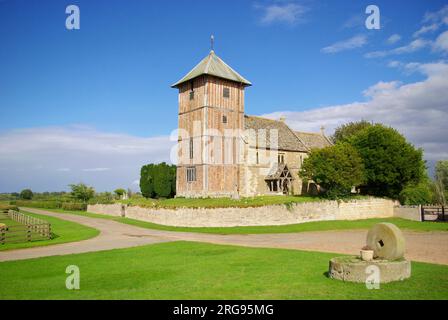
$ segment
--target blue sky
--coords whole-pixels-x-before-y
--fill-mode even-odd
[[[208,53],[211,33],[215,36],[215,51],[220,57],[254,84],[246,90],[246,113],[277,117],[280,113],[287,114],[287,122],[297,129],[316,130],[322,123],[330,131],[337,123],[357,118],[340,115],[327,119],[323,116],[341,108],[372,105],[369,112],[360,113],[359,117],[383,122],[397,126],[416,146],[442,151],[428,156],[429,162],[448,155],[447,145],[426,137],[442,136],[445,131],[417,115],[412,118],[400,118],[406,111],[402,95],[410,86],[422,84],[424,93],[434,89],[444,92],[439,85],[430,86],[445,70],[448,47],[448,37],[443,36],[448,27],[447,2],[442,0],[422,1],[271,1],[127,1],[121,0],[47,1],[0,0],[0,115],[2,122],[0,133],[0,170],[5,178],[0,181],[0,192],[14,191],[28,186],[40,191],[65,189],[68,184],[79,178],[103,190],[135,185],[140,166],[145,163],[170,159],[164,140],[177,125],[177,92],[169,86],[180,78]],[[70,4],[78,5],[81,12],[81,30],[66,30],[65,25],[65,7]],[[367,30],[364,25],[366,7],[370,4],[378,5],[381,15],[381,30]],[[393,96],[402,100],[387,101],[393,110],[400,103],[399,115],[372,111],[376,102],[392,91]],[[94,143],[79,159],[73,144],[96,140],[100,146],[110,146],[104,153],[96,154]],[[121,147],[130,142],[150,144],[150,151],[125,153]],[[445,100],[438,99],[433,106],[438,118],[448,107]],[[70,146],[55,143],[54,151],[50,142],[67,134]],[[32,146],[11,144],[16,139],[27,139],[34,142]],[[69,159],[63,157],[66,149],[76,153]],[[424,120],[428,127],[417,127]],[[122,161],[132,158],[126,166]]]

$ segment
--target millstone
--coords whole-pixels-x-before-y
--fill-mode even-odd
[[[374,257],[387,260],[395,260],[403,258],[405,250],[405,240],[400,229],[393,224],[389,223],[379,223],[372,227],[369,231],[367,235],[367,244],[374,252]]]
[[[342,257],[337,257],[330,260],[329,267],[329,276],[334,279],[351,282],[365,283],[371,273],[368,269],[369,266],[376,266],[379,270],[379,275],[378,273],[380,283],[386,283],[396,281],[401,281],[410,277],[411,275],[411,262],[404,259],[394,260],[395,261],[383,260],[363,261],[357,256],[346,256]]]

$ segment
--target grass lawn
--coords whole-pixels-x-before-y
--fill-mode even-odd
[[[206,233],[225,234],[252,234],[275,233],[288,233],[312,231],[344,230],[353,229],[368,229],[378,222],[389,222],[393,223],[402,229],[425,232],[428,231],[448,231],[448,223],[426,222],[421,222],[413,221],[397,218],[390,218],[354,220],[321,221],[279,226],[228,227],[178,227],[166,226],[137,220],[128,218],[110,216],[80,211],[68,211],[57,209],[45,209],[53,212],[77,214],[95,218],[99,218],[112,220],[123,223],[150,229],[173,231]]]
[[[59,219],[57,218],[22,211],[20,212],[25,213],[28,215],[48,221],[51,225],[52,233],[52,239],[48,240],[48,239],[32,241],[29,242],[15,243],[0,245],[0,251],[5,250],[24,248],[57,244],[70,242],[83,240],[95,237],[99,234],[99,230],[76,223]],[[14,224],[18,224],[16,221]]]
[[[380,290],[367,290],[364,284],[347,283],[327,278],[328,262],[335,254],[320,253],[278,249],[249,248],[186,242],[172,242],[125,249],[7,262],[0,263],[0,273],[2,277],[0,289],[0,299],[448,299],[448,266],[412,262],[412,278],[397,283],[381,284]],[[65,285],[66,275],[65,270],[68,265],[77,265],[80,269],[80,290],[66,290]]]

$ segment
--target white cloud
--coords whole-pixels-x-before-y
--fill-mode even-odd
[[[440,51],[447,53],[448,53],[448,31],[446,31],[444,32],[438,36],[434,44],[434,49]]]
[[[266,5],[255,5],[255,7],[263,12],[260,20],[262,24],[283,23],[293,25],[299,22],[303,22],[305,13],[308,11],[308,8],[304,6],[297,3],[291,2],[286,3],[277,3]]]
[[[318,131],[321,125],[325,125],[331,131],[343,123],[364,119],[369,121],[380,122],[398,129],[415,145],[424,149],[426,158],[431,164],[440,159],[448,159],[448,127],[445,122],[448,117],[448,80],[448,63],[445,62],[403,64],[426,76],[423,81],[405,84],[396,81],[390,82],[380,82],[363,91],[368,101],[332,106],[300,112],[289,111],[272,113],[266,116],[277,118],[281,115],[286,116],[288,123],[294,128],[299,130]]]
[[[433,12],[427,12],[424,17],[423,19],[423,23],[443,23],[448,24],[448,5],[443,6],[439,11]]]
[[[351,38],[341,41],[335,43],[331,45],[321,49],[321,52],[326,53],[336,53],[342,51],[349,50],[357,48],[364,46],[367,42],[367,37],[363,35],[358,35]]]
[[[352,16],[347,20],[346,20],[342,26],[343,29],[352,28],[365,28],[365,16],[361,14],[357,14]]]
[[[382,51],[376,51],[368,53],[364,55],[367,58],[375,58],[384,57],[392,55],[398,55],[415,52],[425,47],[429,46],[432,42],[422,39],[417,39],[404,46],[398,47],[394,49],[390,50]]]
[[[427,12],[424,17],[422,22],[425,24],[417,31],[412,35],[415,37],[419,37],[427,33],[437,31],[440,27],[444,25],[448,25],[448,5],[446,5],[439,10],[435,12]]]
[[[141,166],[148,163],[165,161],[170,162],[170,149],[176,143],[171,141],[168,136],[152,137],[141,137],[124,134],[102,132],[88,127],[74,126],[66,127],[49,127],[13,130],[0,134],[0,167],[8,169],[3,172],[0,181],[0,192],[7,192],[20,190],[25,187],[30,187],[37,191],[47,191],[67,189],[68,184],[82,181],[93,186],[98,190],[111,190],[115,188],[133,186],[133,181],[138,177]],[[36,166],[40,166],[41,170],[35,170]],[[101,180],[97,177],[101,172]],[[19,168],[23,171],[16,172]]]
[[[397,81],[385,82],[381,81],[376,84],[363,91],[363,95],[367,97],[374,97],[379,95],[380,94],[384,94],[388,92],[391,92],[395,90],[400,86],[401,82]]]
[[[440,25],[435,23],[430,25],[424,26],[423,26],[417,31],[413,34],[413,37],[417,38],[429,32],[432,32],[438,30],[439,26]]]
[[[394,34],[392,35],[387,39],[387,43],[389,44],[393,44],[401,40],[401,36],[398,34]]]
[[[388,67],[393,68],[397,68],[401,66],[403,64],[399,61],[393,60],[395,61],[391,61],[388,63]]]

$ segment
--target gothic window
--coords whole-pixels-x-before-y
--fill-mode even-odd
[[[190,159],[193,159],[194,154],[194,150],[193,149],[194,145],[193,138],[190,138],[189,145],[189,153]]]
[[[196,181],[196,167],[188,167],[186,172],[187,176],[187,182],[192,182]]]
[[[223,88],[223,97],[225,98],[229,98],[230,96],[230,89],[228,88]]]
[[[227,122],[227,117],[228,116],[224,115],[222,117],[222,123],[226,124]]]

